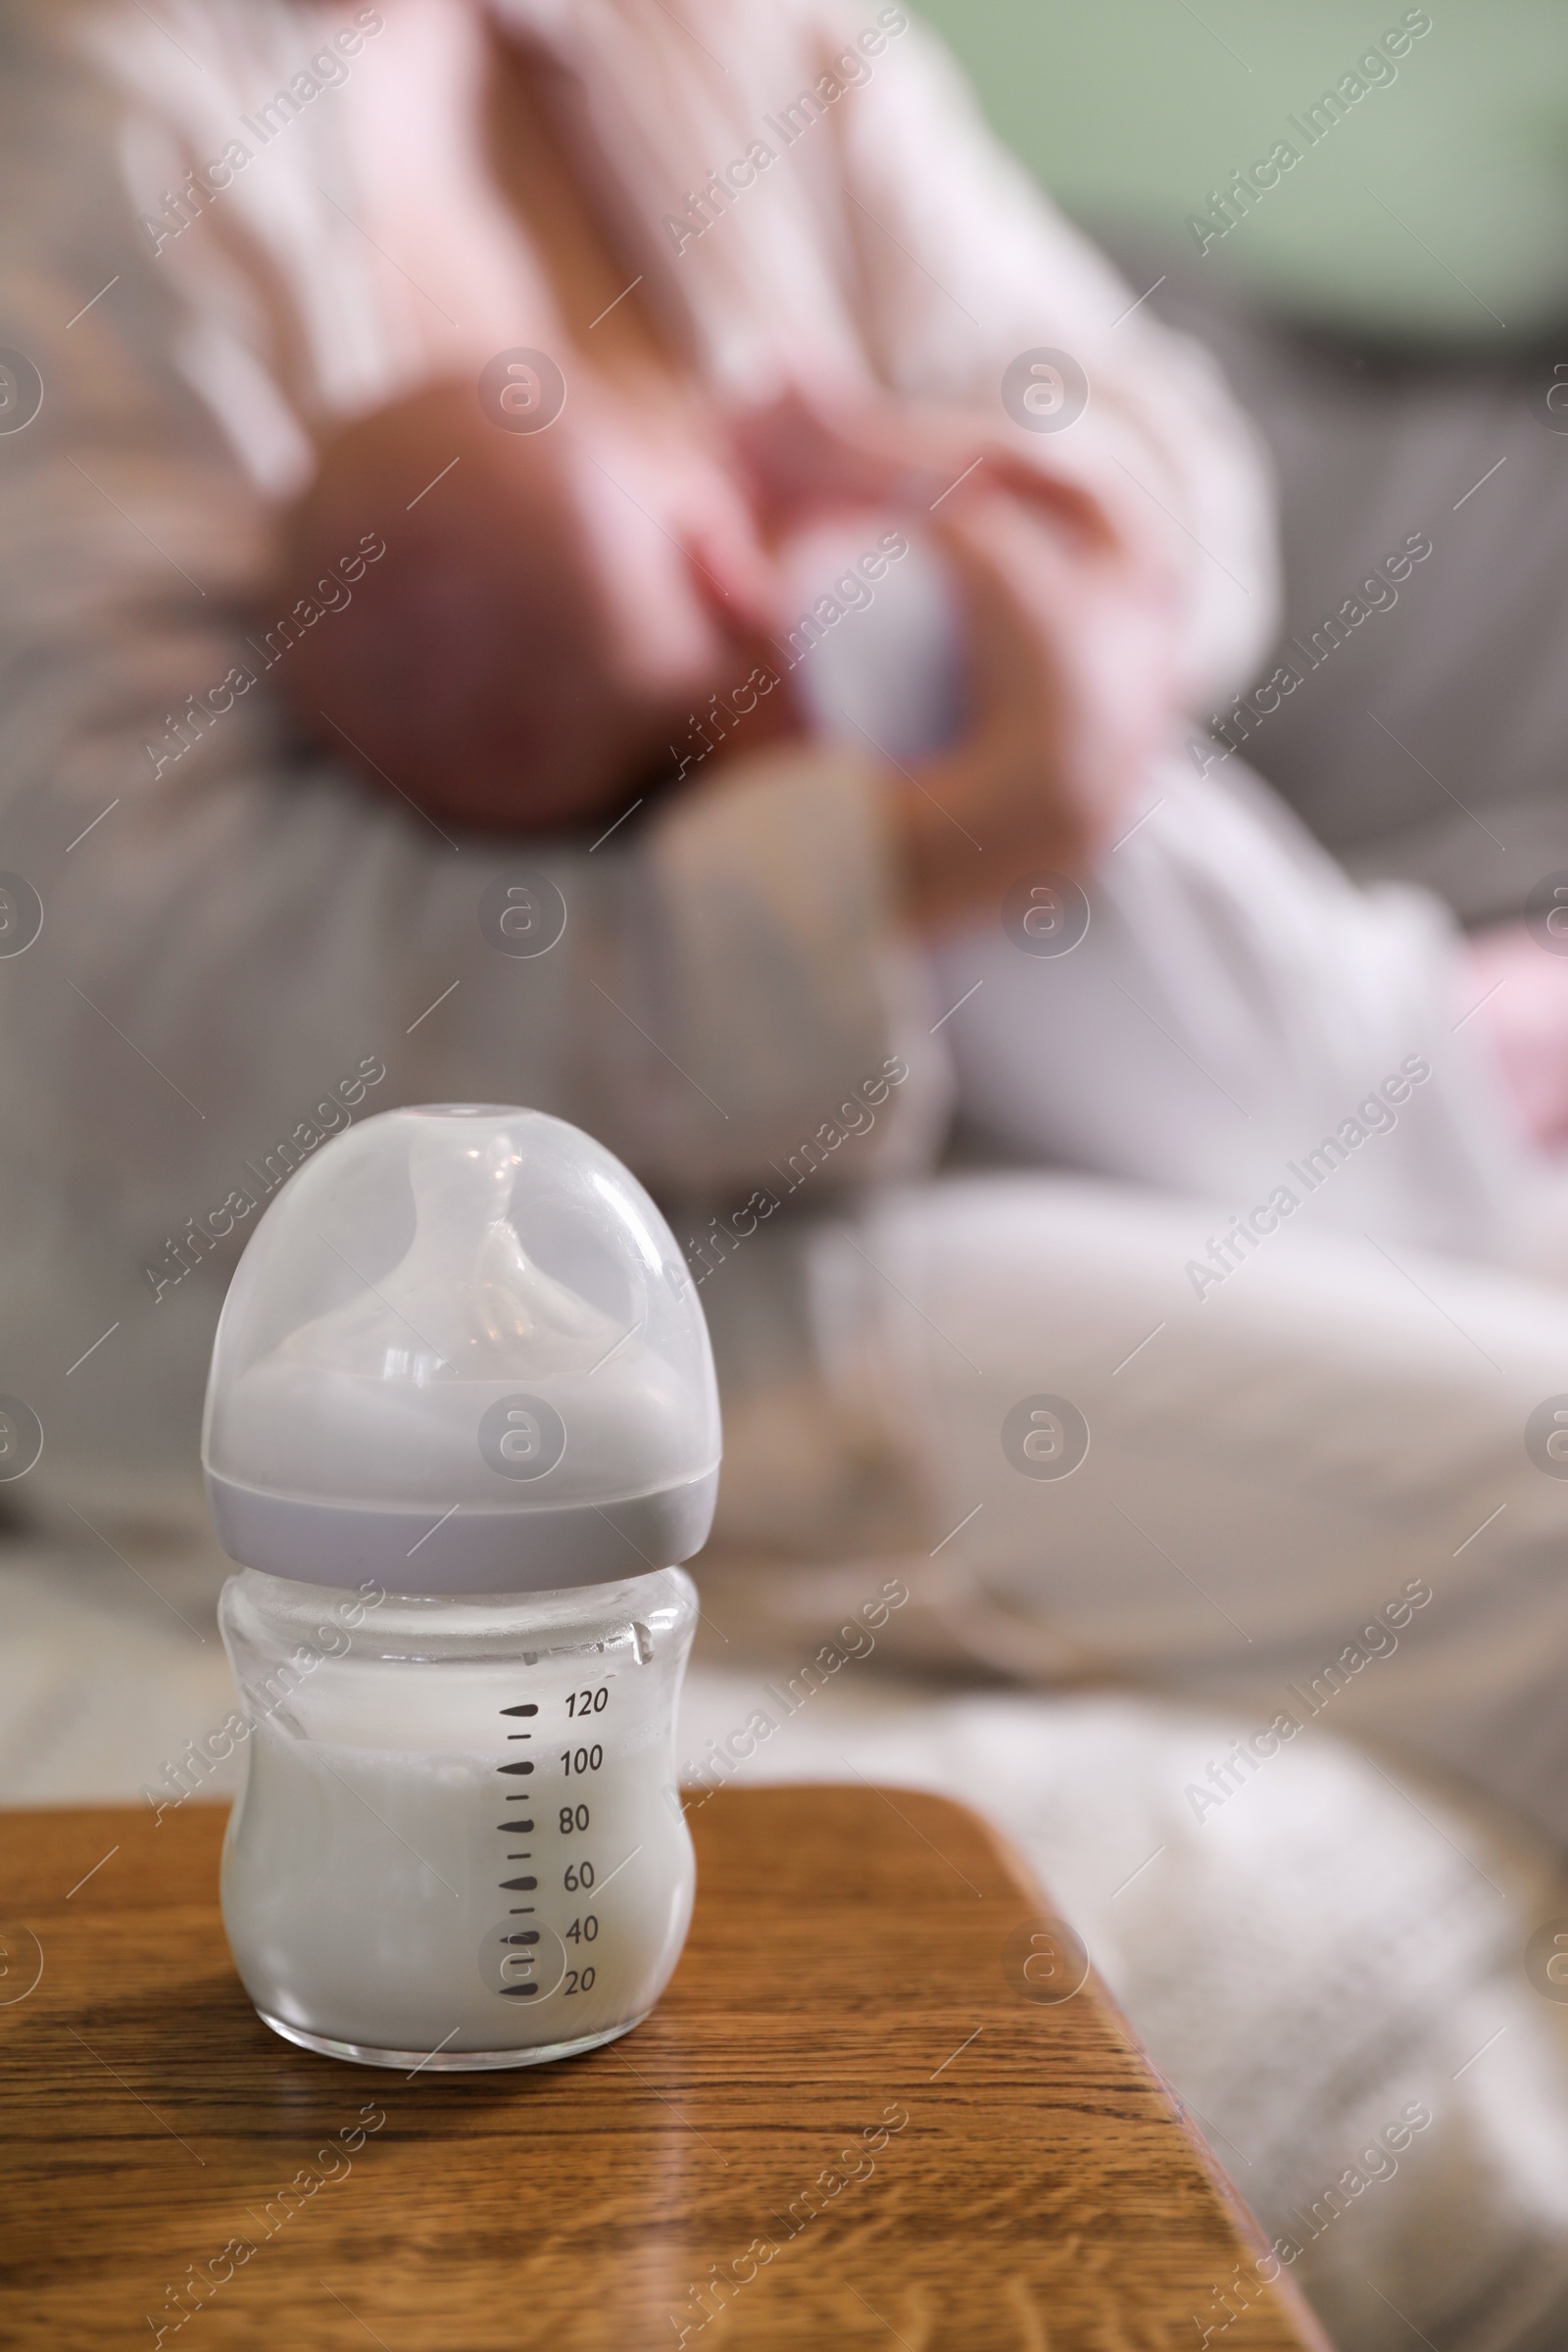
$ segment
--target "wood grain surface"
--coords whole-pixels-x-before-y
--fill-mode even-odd
[[[324,2060],[282,2043],[256,2020],[230,1966],[217,1905],[222,1812],[193,1805],[161,1821],[132,1809],[0,1814],[0,2208],[8,2280],[0,2341],[22,2347],[240,2346],[278,2352],[641,2352],[678,2346],[860,2352],[1188,2352],[1233,2309],[1225,2352],[1281,2352],[1323,2343],[1285,2280],[1277,2288],[1247,2221],[1094,1981],[1060,2000],[1080,1967],[1036,1887],[978,1820],[945,1799],[864,1787],[725,1791],[694,1810],[700,1891],[690,1942],[666,1998],[641,2030],[590,2056],[534,2071],[414,2077]]]

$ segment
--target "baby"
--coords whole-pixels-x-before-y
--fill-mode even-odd
[[[313,484],[283,518],[280,580],[286,598],[309,595],[337,553],[378,516],[388,553],[352,601],[295,647],[285,680],[300,719],[318,735],[438,818],[501,831],[580,828],[620,809],[677,764],[668,748],[706,700],[749,675],[766,616],[764,564],[721,480],[678,485],[693,525],[684,529],[667,476],[654,484],[668,517],[620,490],[599,457],[622,446],[591,428],[507,434],[481,415],[470,387],[438,384],[346,426],[324,447]],[[788,699],[780,696],[757,713],[747,740],[759,743],[783,723]]]
[[[513,831],[587,826],[703,760],[831,728],[900,762],[930,753],[958,723],[958,601],[943,581],[956,564],[966,610],[986,615],[977,639],[971,732],[1007,737],[1026,773],[1006,775],[1031,847],[1054,837],[1065,853],[1102,832],[1166,718],[1158,683],[1159,589],[1146,590],[1093,503],[969,432],[890,424],[891,405],[858,441],[791,399],[742,416],[697,402],[670,426],[584,376],[564,416],[536,434],[498,431],[466,384],[438,383],[342,428],[322,449],[315,480],[282,520],[282,593],[303,596],[376,516],[388,551],[353,602],[297,647],[285,683],[306,725],[437,816]],[[1142,686],[1110,697],[1089,672],[1102,643],[1120,649]],[[953,490],[956,471],[968,476],[962,495],[920,534],[904,526]],[[975,866],[948,902],[982,897],[990,882]],[[1088,625],[1115,605],[1122,625]],[[986,545],[974,518],[988,506]]]

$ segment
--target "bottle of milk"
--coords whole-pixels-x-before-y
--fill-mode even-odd
[[[221,1906],[235,1965],[262,2018],[285,2038],[324,2054],[412,2071],[537,2064],[612,2040],[645,2017],[671,1975],[690,1920],[695,1865],[674,1781],[674,1708],[698,1612],[685,1561],[707,1539],[721,1446],[711,1355],[697,1293],[663,1218],[624,1166],[584,1133],[537,1111],[440,1104],[381,1114],[330,1141],[293,1176],[257,1227],[234,1277],[216,1339],[202,1449],[215,1526],[241,1570],[224,1588],[220,1620],[249,1725],[247,1777],[224,1844]]]

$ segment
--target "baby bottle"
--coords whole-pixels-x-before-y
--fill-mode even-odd
[[[247,1775],[222,1853],[222,1915],[238,1973],[264,2021],[285,2038],[326,2055],[413,2070],[520,2066],[583,2051],[626,2032],[648,2014],[674,1970],[691,1915],[695,1863],[674,1782],[674,1710],[698,1611],[683,1562],[707,1538],[721,1446],[710,1348],[695,1287],[656,1205],[623,1165],[583,1132],[550,1115],[505,1106],[439,1105],[388,1111],[333,1139],[293,1176],[258,1225],[232,1281],[215,1342],[202,1446],[209,1501],[221,1544],[242,1568],[225,1586],[219,1616],[246,1719]]]

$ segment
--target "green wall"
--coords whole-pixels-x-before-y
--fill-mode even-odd
[[[922,0],[923,10],[965,62],[996,126],[1069,210],[1116,213],[1194,243],[1185,223],[1235,170],[1250,168],[1285,136],[1303,150],[1298,161],[1214,247],[1302,312],[1392,328],[1508,340],[1568,318],[1568,0],[1441,0],[1415,11],[1349,0]],[[1345,117],[1312,148],[1286,128],[1409,14],[1431,22],[1396,67],[1396,78],[1348,102]]]

